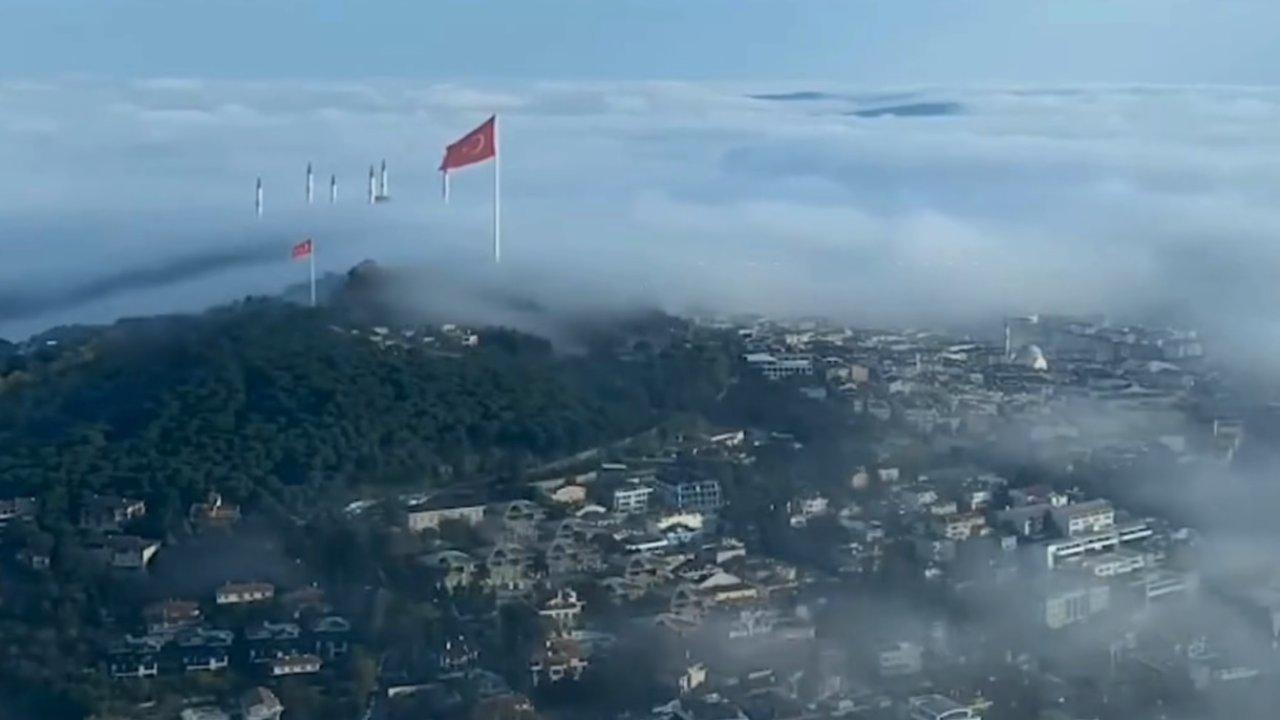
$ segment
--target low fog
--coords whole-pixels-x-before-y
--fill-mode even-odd
[[[1098,310],[1118,318],[1174,317],[1229,334],[1233,349],[1270,353],[1278,213],[1272,208],[1280,174],[1266,152],[1280,142],[1280,93],[1271,90],[1205,87],[931,88],[746,87],[666,83],[545,83],[485,87],[401,82],[338,83],[66,80],[0,83],[0,191],[0,284],[0,335],[15,340],[56,324],[201,307],[252,293],[271,292],[305,278],[305,267],[288,263],[288,246],[305,236],[315,237],[320,272],[341,272],[367,257],[386,265],[435,268],[459,282],[493,283],[570,303],[827,315],[856,323],[984,323],[1009,313]],[[451,204],[441,203],[436,168],[442,146],[495,111],[502,113],[505,248],[500,276],[488,267],[490,170],[482,165],[455,175]],[[364,202],[368,166],[387,158],[393,202],[371,207]],[[302,173],[308,161],[316,167],[316,205],[305,207]],[[253,184],[263,176],[265,217],[253,217]],[[339,179],[339,204],[328,205],[329,174]]]

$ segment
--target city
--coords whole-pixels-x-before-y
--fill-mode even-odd
[[[1272,720],[1280,714],[1280,204],[1280,3],[1266,0],[449,0],[354,3],[338,0],[9,0],[0,20],[0,720]]]
[[[1102,318],[1043,315],[1007,319],[987,341],[918,330],[859,330],[817,320],[647,318],[611,336],[588,357],[624,365],[661,364],[678,345],[713,366],[718,352],[729,361],[706,415],[682,410],[637,433],[478,483],[428,482],[428,489],[353,497],[345,490],[273,509],[241,488],[234,503],[216,487],[161,521],[147,499],[107,493],[6,497],[0,506],[8,557],[5,607],[25,615],[57,610],[60,583],[85,583],[91,620],[76,636],[103,717],[199,719],[305,717],[604,717],[691,720],[705,718],[1178,718],[1231,708],[1248,713],[1270,702],[1280,637],[1280,581],[1269,558],[1220,557],[1216,541],[1233,526],[1176,498],[1235,485],[1248,497],[1250,413],[1274,411],[1238,393],[1195,331],[1110,325]],[[434,327],[331,327],[368,351],[473,362],[493,335],[448,324]],[[8,358],[52,365],[83,351],[87,340],[33,340]],[[76,512],[73,529],[48,520],[56,502]]]

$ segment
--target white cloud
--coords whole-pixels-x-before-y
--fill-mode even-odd
[[[98,81],[0,85],[0,164],[11,170],[0,183],[0,283],[22,292],[41,292],[128,268],[184,257],[222,243],[287,243],[303,233],[321,236],[331,268],[369,256],[395,261],[482,263],[487,225],[488,170],[474,169],[455,177],[453,204],[439,205],[436,167],[441,147],[495,110],[502,111],[507,255],[513,267],[533,271],[554,262],[568,278],[613,278],[596,286],[629,298],[652,294],[676,310],[685,302],[842,313],[861,319],[972,320],[982,316],[1053,308],[1131,313],[1177,305],[1261,323],[1277,299],[1271,279],[1280,214],[1271,200],[1280,193],[1280,91],[1254,88],[1193,87],[832,89],[816,100],[768,101],[747,97],[766,88],[670,83],[554,83],[489,87],[398,82],[238,82],[169,79],[121,83]],[[280,267],[231,269],[204,281],[199,303],[265,289],[280,281]],[[851,117],[854,109],[918,102],[957,102],[963,112],[941,117]],[[302,167],[313,161],[322,190],[331,172],[340,179],[341,207],[302,207]],[[100,321],[131,306],[126,296],[110,304],[0,325],[0,334],[30,332],[45,322],[82,317]],[[362,203],[367,166],[385,157],[391,165],[394,203],[371,210]],[[252,179],[260,174],[267,187],[267,218],[252,219]],[[163,310],[164,292],[152,291],[136,311]],[[178,286],[172,292],[175,307],[190,307],[196,299]]]

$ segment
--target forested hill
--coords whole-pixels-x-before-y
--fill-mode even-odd
[[[145,318],[77,332],[59,343],[0,358],[0,471],[5,493],[40,494],[46,514],[65,513],[84,490],[136,494],[150,501],[153,515],[175,522],[188,504],[214,487],[237,501],[282,500],[320,486],[442,482],[515,474],[532,462],[554,458],[640,431],[671,413],[710,404],[728,378],[729,349],[713,343],[691,343],[672,318],[660,318],[668,343],[623,340],[623,332],[587,354],[558,355],[545,340],[508,330],[482,330],[478,347],[464,347],[429,327],[408,338],[394,328],[384,337],[340,308],[307,309],[275,299],[253,299],[196,316]]]

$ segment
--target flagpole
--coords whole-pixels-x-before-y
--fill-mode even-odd
[[[310,252],[308,256],[309,260],[310,290],[310,306],[314,308],[316,305],[316,282],[315,259],[315,243],[313,239],[310,242]]]
[[[449,176],[447,170],[442,170],[442,194],[443,202],[447,204],[449,201]]]
[[[495,112],[493,133],[494,141],[494,162],[493,179],[494,183],[493,198],[493,251],[495,265],[501,262],[500,226],[500,149],[498,137],[498,118]]]

